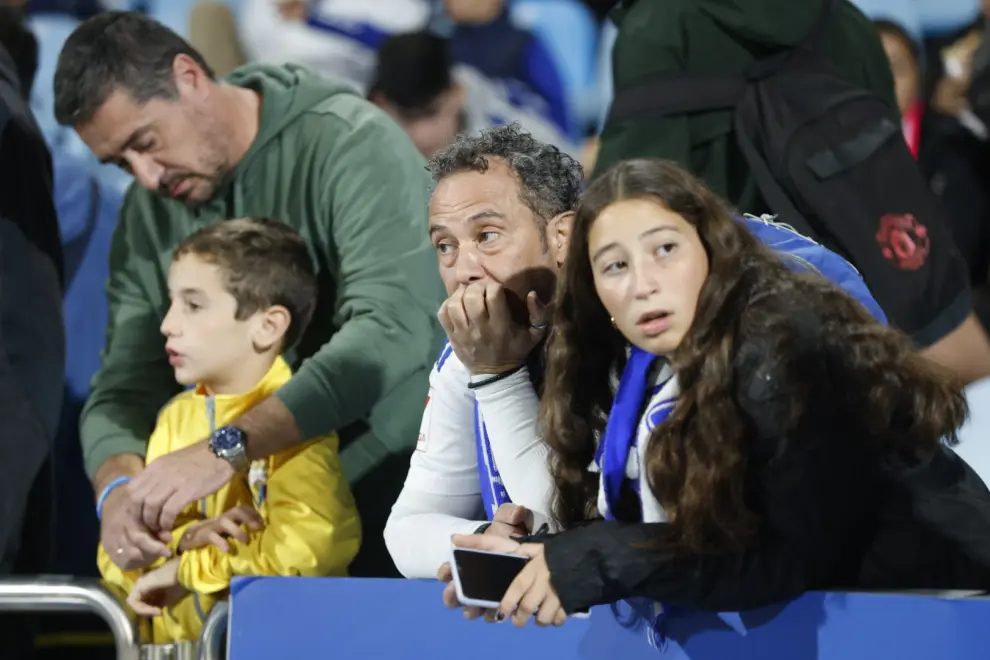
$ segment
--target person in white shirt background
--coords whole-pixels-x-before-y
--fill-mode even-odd
[[[378,52],[374,76],[368,90],[368,98],[393,118],[407,133],[425,157],[429,158],[452,142],[457,133],[477,134],[492,126],[515,122],[540,142],[551,144],[572,155],[577,154],[579,150],[559,127],[533,107],[522,103],[513,104],[496,81],[489,80],[483,73],[471,67],[454,63],[449,40],[423,30],[393,35],[384,42]]]
[[[378,48],[392,34],[420,29],[427,24],[431,13],[431,3],[427,0],[319,0],[312,2],[297,0],[244,0],[239,15],[239,35],[249,61],[283,62],[292,61],[306,66],[321,74],[354,87],[360,94],[365,92],[372,78]]]
[[[542,377],[543,345],[557,273],[566,253],[571,220],[582,182],[581,166],[572,158],[511,124],[486,130],[476,137],[462,136],[431,159],[430,168],[437,185],[430,202],[429,230],[449,297],[438,313],[449,339],[430,377],[430,389],[419,438],[404,487],[392,510],[384,532],[386,545],[399,571],[408,578],[449,578],[448,559],[453,533],[524,534],[547,524],[553,490],[546,449],[538,430],[539,382]]]

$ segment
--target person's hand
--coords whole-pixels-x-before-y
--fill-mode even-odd
[[[535,614],[537,626],[553,625],[558,627],[567,621],[567,615],[551,582],[551,575],[545,559],[543,545],[532,543],[521,544],[513,540],[492,535],[454,535],[453,539],[454,546],[505,554],[514,554],[532,557],[513,581],[500,602],[499,611],[502,617],[512,616],[514,626],[523,627]]]
[[[241,506],[229,510],[217,517],[193,524],[188,527],[178,545],[178,550],[182,552],[212,544],[224,552],[229,552],[229,545],[224,537],[233,538],[244,543],[248,542],[248,535],[243,525],[255,531],[263,526],[263,520],[256,510],[250,506]]]
[[[503,503],[496,511],[490,524],[484,533],[509,538],[516,536],[524,536],[528,533],[525,526],[528,510],[524,507],[511,503]]]
[[[162,609],[172,605],[190,592],[179,584],[177,576],[179,565],[179,559],[175,558],[144,574],[137,579],[127,599],[127,603],[135,613],[141,616],[158,616],[162,614]]]
[[[526,518],[528,512],[526,508],[512,503],[504,503],[497,510],[484,534],[508,538],[525,535],[527,531],[525,527]],[[437,579],[447,584],[443,593],[443,600],[446,607],[453,609],[461,607],[457,599],[456,589],[452,581],[452,571],[449,563],[444,563],[440,568],[437,575]],[[494,621],[497,613],[493,610],[486,610],[473,606],[464,606],[464,616],[469,619],[475,619],[484,615],[488,621]]]
[[[112,562],[120,568],[127,571],[141,569],[151,564],[159,558],[171,556],[171,551],[167,544],[171,537],[168,532],[161,532],[157,538],[151,534],[142,520],[140,506],[132,497],[125,484],[115,488],[108,494],[103,504],[100,532],[100,542]]]
[[[130,495],[140,507],[141,518],[150,530],[170,530],[181,511],[191,503],[215,492],[232,478],[235,473],[231,465],[210,450],[208,441],[202,441],[181,450],[164,455],[148,464],[143,471],[126,486]]]
[[[545,335],[550,312],[535,292],[530,292],[526,297],[529,325],[522,325],[512,318],[504,288],[498,283],[474,283],[458,288],[441,306],[438,317],[458,358],[472,374],[496,374],[511,370],[524,364],[529,354]]]

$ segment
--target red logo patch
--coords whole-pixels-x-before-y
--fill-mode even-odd
[[[926,227],[922,224],[911,214],[886,214],[881,218],[879,229],[875,237],[880,247],[884,258],[893,263],[899,269],[911,271],[921,268],[925,263],[930,250],[930,239]]]

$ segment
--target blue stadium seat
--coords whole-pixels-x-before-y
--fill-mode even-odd
[[[886,20],[895,23],[903,28],[909,36],[920,42],[923,37],[922,18],[918,0],[852,0],[855,5],[868,17],[873,20]]]
[[[596,109],[589,105],[588,98],[595,82],[598,27],[593,14],[584,4],[575,0],[512,0],[511,13],[513,21],[531,31],[545,44],[558,66],[572,110],[582,123],[596,119]]]
[[[64,14],[39,14],[30,16],[28,23],[39,42],[39,61],[31,101],[31,106],[39,125],[49,144],[58,144],[66,130],[57,126],[54,116],[53,82],[58,56],[65,41],[78,24],[76,19]]]
[[[980,0],[915,0],[920,14],[921,26],[925,36],[939,36],[964,28],[978,19],[980,12]]]

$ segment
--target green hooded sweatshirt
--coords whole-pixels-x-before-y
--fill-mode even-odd
[[[650,77],[687,72],[741,74],[761,57],[798,45],[814,25],[822,6],[821,0],[628,0],[611,14],[619,29],[612,53],[615,91],[616,95]],[[744,159],[734,141],[732,109],[643,118],[607,125],[601,137],[601,147],[595,167],[596,177],[621,160],[655,157],[674,161],[703,179],[709,188],[741,210],[754,213],[768,211],[760,199]],[[868,20],[849,0],[838,0],[833,6],[823,44],[822,52],[844,79],[873,91],[896,109],[892,74],[876,30]]]
[[[285,356],[298,373],[275,394],[286,404],[306,438],[336,430],[341,433],[343,465],[352,484],[393,455],[410,453],[415,444],[428,386],[428,374],[444,336],[435,315],[445,297],[426,227],[431,181],[424,162],[404,132],[375,107],[353,93],[329,83],[300,67],[248,65],[229,75],[228,82],[262,93],[259,134],[245,156],[206,204],[192,208],[134,185],[127,192],[111,247],[108,292],[110,315],[102,363],[80,421],[85,466],[91,477],[107,458],[123,452],[143,455],[158,412],[178,390],[159,329],[169,303],[166,279],[174,248],[192,232],[207,224],[236,217],[266,217],[288,223],[307,241],[318,275],[319,299],[311,325]]]

